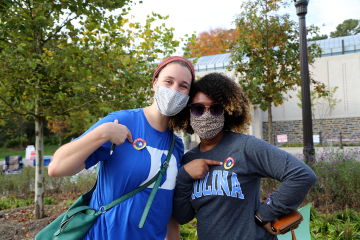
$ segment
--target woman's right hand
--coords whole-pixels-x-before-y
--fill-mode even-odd
[[[184,168],[189,175],[194,179],[203,179],[209,171],[209,165],[217,165],[219,166],[223,164],[222,162],[214,161],[216,160],[202,159],[196,159],[188,163],[184,166]]]
[[[125,142],[126,138],[131,143],[133,142],[131,133],[127,127],[125,125],[119,124],[117,119],[112,123],[106,123],[107,132],[109,141],[117,145],[119,145]]]

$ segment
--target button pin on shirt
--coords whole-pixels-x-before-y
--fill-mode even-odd
[[[146,142],[145,140],[141,138],[138,138],[134,140],[133,143],[133,147],[137,150],[141,150],[146,147]]]

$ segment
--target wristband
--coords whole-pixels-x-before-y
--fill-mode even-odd
[[[268,221],[265,221],[260,218],[260,217],[255,214],[255,223],[260,226],[262,227],[268,223]]]

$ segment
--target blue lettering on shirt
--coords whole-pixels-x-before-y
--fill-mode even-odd
[[[219,195],[223,195],[223,192],[221,188],[223,188],[223,189],[228,197],[229,195],[230,197],[230,192],[229,190],[227,178],[228,174],[228,172],[226,171],[223,172],[224,175],[222,177],[222,171],[218,171],[218,193]]]
[[[202,196],[202,184],[203,180],[201,179],[199,179],[195,181],[195,187],[194,185],[195,192],[195,196],[198,198]]]
[[[212,179],[212,193],[213,195],[217,195],[217,193],[215,183],[216,178],[217,174],[217,170],[215,170],[214,172],[213,170]]]
[[[206,185],[209,174],[209,172],[208,172],[205,177],[205,179],[203,185],[203,190],[204,188],[203,193],[203,195],[206,196],[213,194],[211,192],[211,186],[208,186],[208,188],[206,188]]]
[[[232,175],[232,191],[231,196],[236,198],[237,196],[237,194],[239,194],[239,198],[242,199],[244,199],[240,185],[240,183],[238,181],[236,173],[233,172]]]
[[[203,196],[216,195],[223,196],[225,191],[226,196],[229,196],[237,198],[244,199],[240,185],[236,173],[232,173],[231,180],[228,181],[228,171],[214,170],[212,173],[212,178],[211,185],[207,185],[207,181],[210,174],[210,172],[207,173],[204,179],[195,179],[193,187],[194,191],[191,195],[191,199],[199,198]],[[229,183],[231,183],[231,193],[230,190]]]

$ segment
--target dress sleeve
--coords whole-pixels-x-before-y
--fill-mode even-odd
[[[195,210],[192,208],[190,200],[193,189],[193,181],[192,177],[188,174],[184,168],[184,166],[182,166],[179,171],[176,182],[173,205],[173,217],[178,223],[182,225],[187,223],[193,219],[195,215]]]
[[[257,211],[262,218],[266,221],[271,221],[279,216],[287,213],[292,209],[296,209],[304,200],[309,190],[317,182],[317,177],[311,168],[294,156],[284,151],[277,148],[262,140],[253,137],[249,137],[245,146],[246,158],[251,162],[261,176],[276,179],[282,183],[279,187]]]
[[[100,161],[105,161],[110,158],[110,151],[112,143],[108,141],[101,146],[88,157],[85,161],[86,169],[88,169],[93,166],[97,164]],[[110,122],[114,122],[117,118],[120,124],[121,124],[121,115],[120,113],[120,117],[114,113],[112,113],[107,116],[103,118],[96,123],[83,134],[79,137],[77,139],[81,138],[82,137],[97,127],[105,123]]]

